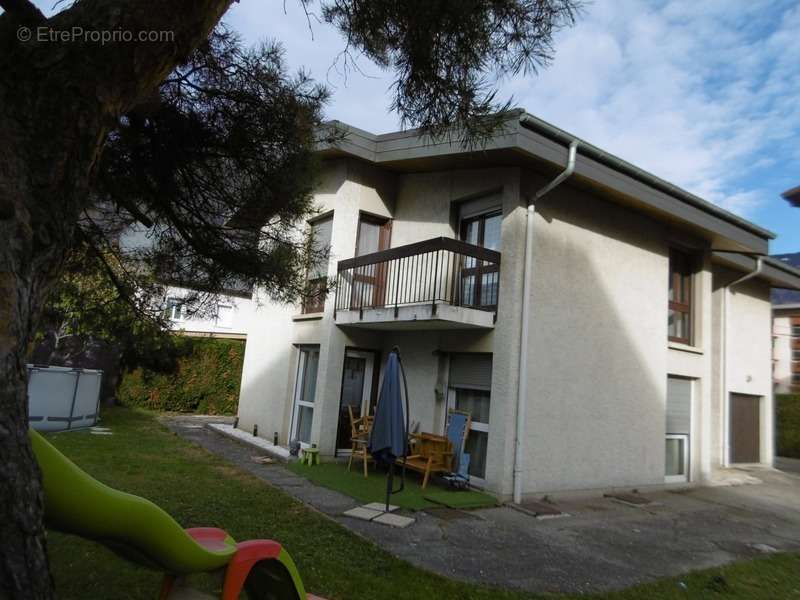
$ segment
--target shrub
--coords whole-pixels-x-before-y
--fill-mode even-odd
[[[237,410],[244,351],[244,341],[234,340],[185,338],[187,347],[178,360],[174,372],[165,373],[138,368],[123,375],[117,396],[121,404],[161,411],[190,412],[206,414],[235,414]]]
[[[800,458],[800,394],[775,394],[776,407],[777,427],[777,455],[786,457]]]

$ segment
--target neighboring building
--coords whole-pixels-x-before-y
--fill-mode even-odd
[[[377,135],[339,124],[349,133],[343,143],[320,149],[325,171],[315,196],[322,213],[310,223],[318,243],[330,246],[330,260],[313,268],[308,277],[321,286],[325,275],[337,282],[327,299],[301,307],[263,303],[250,323],[239,406],[239,427],[273,439],[317,444],[324,455],[345,454],[349,449],[348,406],[360,414],[374,407],[383,364],[392,346],[400,346],[410,388],[410,418],[422,431],[443,432],[448,407],[468,410],[473,418],[468,444],[473,481],[504,497],[510,497],[516,481],[522,494],[622,486],[629,487],[710,479],[716,469],[736,463],[772,464],[773,450],[770,287],[800,288],[800,273],[782,262],[753,256],[767,254],[771,233],[581,141],[572,176],[544,196],[539,191],[564,169],[572,136],[529,115],[516,112],[480,152],[446,140],[434,142],[413,131]],[[517,420],[523,433],[519,461],[515,460]],[[530,321],[526,336],[522,338],[524,310]],[[526,232],[530,237],[530,260],[526,263]],[[530,293],[522,297],[527,271]]]
[[[162,282],[164,286],[164,296],[158,300],[155,310],[163,309],[173,331],[190,336],[216,337],[246,340],[248,322],[254,316],[255,304],[252,298],[252,287],[238,281],[232,283],[228,289],[218,294],[212,306],[206,299],[202,298],[202,292]],[[127,251],[151,247],[153,242],[146,227],[140,224],[135,224],[128,228],[119,238],[119,245]]]
[[[185,303],[184,299],[193,293],[190,289],[172,286],[168,286],[166,291],[165,310],[172,329],[185,335],[237,339],[246,339],[249,320],[254,317],[255,305],[250,293],[233,291],[223,294],[219,294],[214,307],[207,307],[195,314],[190,314]]]
[[[800,392],[800,292],[780,289],[772,291],[773,327],[773,374],[776,393],[787,393]],[[800,253],[775,255],[772,257],[795,268],[800,268]]]
[[[800,207],[800,186],[797,186],[782,193],[781,196],[792,205],[796,207]]]

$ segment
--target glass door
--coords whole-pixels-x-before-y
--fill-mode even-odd
[[[350,453],[352,448],[351,434],[350,410],[357,419],[369,413],[372,385],[374,357],[371,352],[364,352],[348,350],[345,356],[343,370],[341,395],[337,429],[337,455]]]
[[[489,263],[469,256],[463,260],[461,274],[461,305],[487,309],[493,309],[497,307],[499,282],[499,270],[498,265]],[[496,211],[465,219],[461,223],[461,241],[493,250],[500,250],[502,214]]]
[[[354,290],[352,296],[353,308],[383,306],[385,297],[387,273],[386,264],[378,264],[366,265],[355,269],[353,282]],[[361,256],[384,250],[389,248],[391,233],[391,220],[368,215],[362,213],[359,218],[355,256]]]
[[[470,454],[469,475],[479,483],[485,481],[487,459],[491,400],[492,356],[487,354],[470,354],[454,353],[449,355],[449,367],[447,409],[453,409],[470,414],[471,423],[465,446],[464,452]]]
[[[299,353],[294,395],[294,404],[292,416],[292,423],[290,429],[290,441],[295,440],[299,441],[304,448],[311,444],[311,430],[313,419],[317,374],[319,362],[319,348],[301,348]]]

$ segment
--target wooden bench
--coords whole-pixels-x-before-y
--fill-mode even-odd
[[[424,474],[422,488],[425,489],[431,474],[452,472],[452,461],[453,457],[452,444],[446,437],[428,433],[410,434],[410,453],[406,461],[406,467]],[[398,459],[398,464],[402,464],[402,459]]]

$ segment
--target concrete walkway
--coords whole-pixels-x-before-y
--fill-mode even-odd
[[[171,417],[163,420],[175,432],[297,498],[402,559],[452,578],[540,592],[588,592],[617,589],[652,580],[776,551],[800,550],[800,475],[770,470],[750,470],[746,474],[764,481],[758,485],[695,488],[678,492],[665,490],[646,494],[652,503],[635,507],[597,494],[555,498],[559,508],[571,516],[541,520],[509,507],[464,511],[436,509],[413,513],[416,523],[405,529],[395,529],[378,524],[345,517],[341,514],[359,504],[341,493],[317,486],[277,464],[263,465],[251,461],[258,451],[200,426],[192,417]]]

